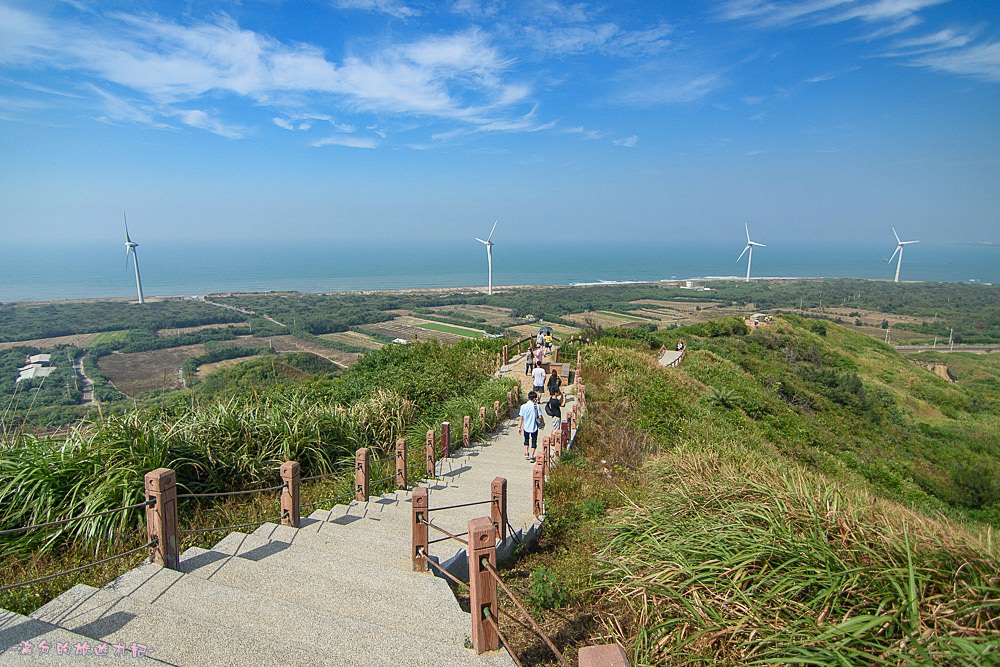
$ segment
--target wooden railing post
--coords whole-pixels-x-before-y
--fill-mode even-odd
[[[433,429],[429,429],[426,434],[425,454],[426,474],[431,479],[436,479],[436,463],[435,440],[435,433]]]
[[[547,471],[551,470],[551,436],[544,436],[542,439],[542,444],[543,454],[542,458],[544,465],[544,469]]]
[[[536,517],[544,515],[544,497],[545,469],[544,461],[540,458],[538,458],[533,468],[532,497],[532,509],[533,513]]]
[[[494,426],[498,426],[500,423],[500,415],[501,411],[500,407],[501,405],[499,400],[495,400],[493,408],[494,412]]]
[[[172,469],[158,468],[146,474],[144,480],[146,500],[152,500],[154,505],[146,507],[148,540],[156,539],[157,543],[152,549],[152,560],[167,568],[176,570],[179,566],[176,476]]]
[[[396,453],[395,457],[396,473],[396,483],[398,489],[408,489],[406,443],[405,439],[400,438],[396,440]]]
[[[499,648],[499,637],[491,624],[485,621],[489,618],[498,623],[497,586],[496,581],[486,564],[496,568],[496,539],[493,526],[489,518],[479,517],[468,522],[468,549],[470,604],[470,612],[472,620],[472,629],[471,636],[473,648],[479,654]]]
[[[503,364],[506,365],[509,363],[509,345],[504,345],[502,349],[502,354]]]
[[[561,458],[563,451],[563,446],[562,429],[560,426],[560,429],[553,431],[552,435],[553,451],[554,460]]]
[[[507,527],[507,480],[502,477],[495,477],[491,484],[491,520],[494,526],[499,541],[503,542],[507,536],[506,525]]]
[[[300,524],[300,464],[295,461],[286,461],[281,465],[279,470],[282,481],[286,486],[282,490],[280,504],[282,524],[297,528]]]
[[[445,421],[441,423],[441,442],[442,458],[449,458],[450,454],[450,422]]]
[[[470,445],[470,416],[465,416],[463,419],[463,447],[467,449]]]
[[[355,499],[360,502],[367,502],[369,495],[369,482],[370,478],[369,471],[368,448],[361,448],[356,451],[355,476]]]
[[[580,648],[578,655],[579,667],[629,667],[628,659],[622,647],[616,644],[589,646]]]
[[[413,491],[411,499],[412,549],[411,553],[413,572],[427,572],[428,527],[424,521],[428,521],[428,491],[426,487],[416,486]]]
[[[513,418],[515,415],[514,409],[514,405],[513,392],[509,390],[506,394],[507,404],[508,418]]]
[[[486,427],[486,407],[481,405],[480,410],[480,424],[481,430],[484,434],[487,432]]]
[[[568,450],[570,446],[571,430],[571,425],[569,419],[564,419],[561,425],[562,439],[564,449]]]

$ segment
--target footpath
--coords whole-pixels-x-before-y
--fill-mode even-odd
[[[412,571],[413,488],[315,511],[296,528],[267,522],[252,532],[232,532],[210,549],[192,548],[182,552],[177,570],[146,562],[101,588],[79,584],[26,617],[0,610],[0,665],[49,664],[81,665],[117,663],[221,666],[286,664],[374,666],[397,665],[511,666],[515,663],[504,649],[478,655],[470,648],[471,616],[460,608],[449,581],[433,566],[427,574]],[[525,459],[516,419],[507,419],[491,437],[436,462],[436,478],[419,483],[427,490],[430,523],[442,530],[430,530],[429,559],[463,580],[469,579],[465,545],[445,535],[446,531],[461,540],[471,519],[490,515],[491,484],[496,477],[506,478],[509,536],[496,548],[500,561],[519,542],[532,539],[541,525],[532,508],[533,465]],[[501,374],[523,375],[523,360],[500,369]],[[459,505],[446,511],[434,508]]]

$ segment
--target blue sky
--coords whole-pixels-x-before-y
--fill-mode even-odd
[[[760,242],[806,241],[894,245],[890,224],[905,238],[942,243],[1000,242],[1000,2],[989,1],[850,0],[667,2],[617,0],[608,3],[361,0],[200,2],[0,0],[0,230],[4,239],[120,240],[123,209],[136,239],[429,239],[483,236],[497,219],[496,242],[524,246],[568,232],[585,239],[721,240],[739,249],[745,221]]]

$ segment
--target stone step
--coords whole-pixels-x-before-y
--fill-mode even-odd
[[[252,533],[257,537],[312,548],[398,569],[404,571],[409,569],[410,557],[409,553],[410,537],[395,531],[380,529],[375,525],[369,530],[345,531],[344,527],[308,518],[302,518],[299,529],[270,523],[265,523]]]
[[[310,609],[317,609],[352,618],[359,622],[398,627],[390,636],[405,628],[408,633],[447,642],[456,641],[461,645],[471,626],[469,615],[462,611],[445,580],[428,574],[410,573],[410,580],[403,583],[375,572],[345,572],[346,577],[329,577],[336,567],[325,569],[315,562],[297,561],[271,556],[257,562],[195,547],[184,552],[180,568],[190,575],[283,600]]]
[[[241,632],[215,622],[205,622],[168,608],[153,606],[117,595],[113,592],[84,585],[77,585],[32,613],[33,618],[57,625],[79,634],[108,643],[129,645],[136,641],[147,645],[147,656],[161,662],[188,667],[231,665],[299,664],[320,664],[324,659],[291,638],[287,640]],[[219,610],[220,616],[230,610]]]
[[[268,572],[252,561],[245,561],[255,571],[238,587],[213,579],[205,579],[153,565],[143,566],[121,577],[105,588],[123,597],[157,606],[164,606],[197,620],[218,624],[246,634],[262,637],[294,638],[313,652],[334,658],[338,664],[371,665],[395,664],[419,656],[423,661],[446,664],[473,664],[471,654],[460,640],[462,630],[470,626],[469,616],[460,612],[454,618],[421,616],[417,613],[423,601],[415,594],[399,595],[388,605],[393,611],[387,615],[385,605],[377,605],[381,613],[364,619],[355,614],[343,615],[326,608],[325,603],[347,597],[340,587],[327,587],[327,580],[306,576],[300,580],[308,585],[291,585],[278,569]],[[259,583],[271,577],[286,592],[295,594],[295,601],[260,588]],[[369,607],[379,594],[376,590],[360,591]],[[437,636],[422,636],[425,627],[439,629]],[[409,603],[399,606],[401,596]]]
[[[37,664],[73,666],[121,665],[150,665],[161,664],[143,655],[149,647],[140,636],[132,637],[128,644],[115,645],[95,643],[92,638],[43,621],[0,609],[0,666]]]

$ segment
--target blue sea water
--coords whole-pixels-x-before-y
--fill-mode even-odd
[[[486,260],[484,248],[476,242],[408,244],[316,242],[143,243],[138,251],[145,295],[150,296],[200,295],[209,293],[290,290],[307,292],[350,291],[486,285]],[[636,241],[615,243],[582,242],[553,244],[540,249],[529,249],[513,244],[494,247],[494,285],[533,284],[563,285],[604,281],[653,281],[677,278],[745,276],[746,258],[737,264],[740,247]],[[36,248],[0,246],[0,298],[1,302],[133,296],[136,290],[131,264],[125,265],[124,248],[115,244],[82,244],[63,246],[51,244]],[[754,252],[753,277],[841,277],[892,280],[896,264],[887,262],[892,246],[876,247],[774,244]],[[921,243],[907,247],[900,278],[909,281],[1000,283],[1000,246]]]

